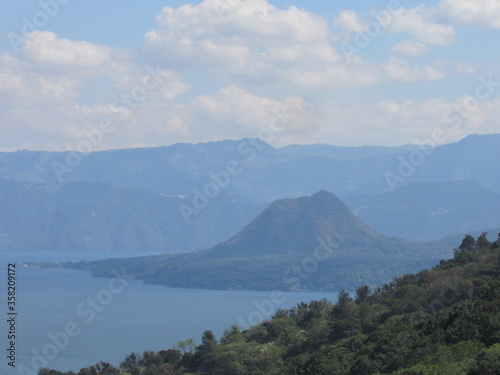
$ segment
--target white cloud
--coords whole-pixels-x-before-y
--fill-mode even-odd
[[[304,87],[310,86],[333,92],[340,92],[345,89],[370,86],[380,83],[385,76],[383,67],[376,64],[367,63],[363,60],[353,58],[350,64],[341,64],[326,66],[314,71],[298,71],[291,74],[290,81]]]
[[[428,54],[432,51],[427,44],[420,41],[409,39],[411,40],[405,40],[394,45],[390,50],[398,53],[413,57],[416,57]]]
[[[436,8],[423,5],[419,5],[413,8],[394,7],[371,12],[371,17],[362,17],[356,12],[352,10],[344,10],[334,19],[333,24],[339,30],[333,37],[336,41],[347,43],[352,46],[351,51],[362,54],[364,49],[369,47],[373,40],[386,38],[387,34],[400,35],[407,35],[411,37],[395,44],[390,51],[410,57],[417,57],[431,53],[431,46],[447,47],[454,42],[456,34],[453,27],[436,21],[438,14]],[[401,77],[401,81],[412,81],[420,79],[439,78],[429,67],[414,68],[412,78],[407,74],[390,74],[392,80]],[[388,70],[395,70],[394,61],[388,61]],[[349,56],[349,60],[353,60],[355,54]],[[417,70],[422,70],[425,74],[420,74]],[[383,17],[377,17],[377,14],[383,14]],[[342,51],[350,49],[344,46]]]
[[[449,100],[441,98],[432,98],[419,101],[415,100],[384,100],[368,104],[349,106],[341,106],[334,102],[325,103],[326,118],[331,118],[330,123],[324,122],[316,136],[328,143],[352,145],[399,145],[412,143],[422,144],[429,143],[436,128],[443,131],[445,135],[445,143],[457,141],[472,133],[498,133],[497,119],[500,115],[500,97],[493,97],[489,100],[481,101],[471,110],[464,110],[464,102],[474,100],[471,95],[463,95],[453,100]]]
[[[213,15],[214,4],[220,2],[216,0],[207,0],[196,6],[188,4],[175,9],[170,7],[165,7],[157,18],[159,29],[147,33],[145,37],[145,48],[168,50],[172,57],[191,55],[200,56],[203,52],[209,59],[215,57],[220,58],[218,47],[228,48],[228,59],[232,61],[232,54],[236,49],[238,58],[247,58],[246,53],[256,47],[287,46],[295,44],[309,43],[326,38],[328,30],[326,22],[320,17],[293,7],[287,10],[281,10],[263,0],[240,0],[228,1],[226,10],[223,14]]]
[[[455,72],[457,72],[459,74],[471,74],[476,72],[477,70],[477,68],[471,64],[466,62],[461,62],[463,63],[460,63],[455,66]]]
[[[144,50],[152,59],[160,59],[164,65],[176,69],[184,69],[207,70],[224,82],[231,80],[248,83],[265,79],[270,83],[281,84],[296,72],[316,72],[331,64],[340,63],[341,57],[331,42],[328,24],[323,17],[292,7],[286,10],[280,9],[265,0],[230,1],[206,0],[197,6],[185,5],[178,8],[165,7],[157,18],[158,29],[151,31],[145,35]]]
[[[0,108],[7,108],[24,107],[42,105],[55,105],[63,103],[68,103],[77,98],[79,93],[77,89],[78,81],[69,77],[61,76],[45,76],[26,71],[22,63],[18,61],[18,67],[15,63],[11,66],[0,67],[0,97],[1,101]]]
[[[394,34],[398,34],[405,33],[410,35],[410,38],[397,43],[390,50],[410,57],[416,57],[428,54],[431,52],[430,46],[446,47],[452,44],[456,39],[456,32],[453,26],[437,22],[436,19],[439,18],[439,13],[436,8],[423,5],[419,5],[413,8],[398,8],[393,12],[391,22],[387,25],[387,30]]]
[[[455,41],[455,31],[453,27],[436,21],[439,15],[439,13],[436,8],[423,5],[419,5],[413,8],[408,8],[400,7],[383,10],[384,14],[384,18],[379,19],[374,16],[362,18],[356,11],[348,10],[343,11],[334,19],[333,24],[339,31],[334,38],[341,41],[351,41],[354,35],[364,33],[369,35],[375,33],[375,36],[370,38],[378,38],[385,33],[400,34],[404,33],[409,34],[411,38],[398,43],[392,50],[411,56],[419,56],[430,52],[428,45],[443,46],[448,46]],[[371,24],[373,31],[369,31]]]
[[[91,106],[68,103],[59,98],[59,86],[47,81],[39,84],[40,88],[51,92],[52,100],[32,106],[27,106],[23,103],[0,107],[0,114],[3,120],[0,126],[3,136],[4,145],[17,144],[16,148],[25,148],[55,150],[75,149],[81,140],[86,139],[82,130],[91,131],[99,127],[99,123],[105,119],[112,120],[115,128],[113,132],[105,136],[103,143],[94,149],[134,147],[134,145],[163,145],[178,142],[194,142],[230,138],[257,137],[263,129],[270,128],[276,113],[284,113],[293,116],[283,131],[273,132],[273,139],[269,140],[271,144],[280,145],[286,144],[288,139],[296,140],[310,138],[319,123],[313,105],[296,96],[292,96],[279,100],[253,94],[240,87],[230,85],[210,95],[197,96],[187,104],[181,105],[166,99],[163,88],[151,93],[152,97],[132,109],[121,103],[117,106],[109,104]],[[173,80],[175,93],[177,81]],[[168,86],[170,82],[166,80],[164,85]]]
[[[88,42],[82,41],[72,41],[60,38],[55,34],[51,32],[41,31],[36,31],[25,35],[25,40],[20,49],[23,56],[32,63],[37,65],[55,67],[53,68],[67,67],[83,69],[93,69],[97,68],[103,64],[109,59],[110,53],[110,48],[98,46]]]
[[[269,130],[262,129],[272,129],[273,123],[282,119],[276,120],[276,113],[284,114],[284,117],[291,116],[283,131],[273,132],[273,138],[269,143],[276,145],[287,144],[286,140],[292,138],[309,137],[317,128],[318,121],[313,105],[296,96],[287,97],[280,101],[253,94],[240,87],[230,85],[219,90],[213,94],[198,96],[186,105],[175,105],[167,106],[150,103],[139,110],[137,118],[148,123],[149,133],[157,139],[170,140],[168,142],[217,140],[223,138],[237,139],[245,137],[257,137],[262,131],[269,135]],[[129,131],[133,131],[135,127],[131,122]]]
[[[456,23],[470,25],[491,27],[492,28],[500,28],[500,2],[497,0],[443,0],[439,6],[442,14]]]
[[[215,125],[224,124],[232,129],[234,129],[241,135],[258,132],[263,128],[268,127],[270,122],[273,118],[275,112],[286,108],[286,111],[294,115],[294,121],[290,121],[291,125],[289,130],[293,129],[296,132],[300,132],[304,127],[310,130],[315,125],[301,121],[296,120],[301,116],[305,116],[304,111],[308,111],[312,108],[311,104],[298,97],[287,97],[281,102],[264,97],[257,96],[250,93],[241,88],[234,86],[228,86],[209,96],[201,96],[195,99],[188,108],[198,118],[207,118],[212,120]]]
[[[392,56],[385,67],[386,74],[390,78],[388,79],[405,82],[426,81],[438,80],[447,77],[445,73],[436,67],[431,65],[421,66],[417,66],[413,65],[407,60],[400,59]]]
[[[365,19],[364,21],[361,16],[353,10],[345,10],[340,12],[338,16],[333,19],[333,25],[338,29],[338,33],[333,36],[336,40],[344,42],[346,41],[350,41],[353,34],[361,32],[366,31],[368,23]]]
[[[20,75],[15,74],[12,70],[7,69],[3,68],[5,69],[0,70],[0,95],[1,101],[4,106],[15,103],[16,101],[23,100],[27,93],[29,89],[23,77]]]
[[[394,11],[392,20],[387,27],[392,33],[402,33],[406,32],[410,34],[414,40],[437,46],[448,46],[455,41],[456,33],[452,26],[439,23],[434,20],[436,14],[434,9],[423,5],[420,5],[414,8],[399,8]]]
[[[60,38],[56,34],[45,32],[37,32],[29,35],[20,49],[21,53],[17,57],[4,52],[0,56],[0,115],[2,119],[0,126],[4,146],[8,144],[15,144],[22,148],[32,147],[38,143],[37,149],[64,149],[82,137],[82,129],[94,130],[105,116],[110,116],[120,122],[122,117],[137,119],[135,112],[148,102],[163,105],[176,100],[190,89],[190,85],[186,83],[173,71],[139,64],[139,59],[131,59],[130,52],[97,46],[87,42],[75,42]],[[126,147],[130,141],[120,137],[120,131],[116,131],[117,140],[112,141],[112,136],[103,147]],[[137,131],[148,126],[138,121]]]
[[[349,10],[341,12],[334,22],[340,34],[332,34],[324,18],[293,7],[286,10],[279,9],[265,0],[206,0],[195,7],[187,4],[178,8],[165,7],[157,18],[158,28],[145,35],[144,49],[150,59],[159,60],[165,66],[182,71],[203,71],[224,84],[236,84],[248,87],[265,86],[272,90],[282,91],[285,86],[291,91],[300,90],[328,89],[335,91],[355,87],[374,85],[385,78],[407,82],[442,78],[438,70],[429,66],[413,67],[410,63],[398,64],[388,60],[388,68],[381,67],[379,63],[368,63],[360,56],[355,56],[347,60],[341,56],[333,41],[347,40],[356,32],[367,30],[368,24],[356,12]],[[412,9],[397,9],[394,13],[389,28],[394,33],[408,32],[415,39],[395,47],[395,51],[415,56],[428,52],[427,43],[441,45],[450,44],[454,37],[453,28],[432,22],[423,6]]]
[[[252,94],[240,87],[228,86],[211,95],[200,96],[183,106],[160,106],[153,103],[140,109],[137,117],[121,125],[121,135],[126,139],[134,138],[137,142],[147,141],[148,137],[156,139],[160,144],[184,141],[194,142],[226,138],[237,139],[250,136],[255,137],[264,129],[269,128],[276,111],[291,115],[289,122],[281,132],[275,133],[271,144],[278,146],[294,143],[314,143],[323,142],[340,145],[364,145],[368,144],[391,145],[398,145],[410,143],[425,143],[432,135],[435,128],[442,128],[448,136],[447,142],[456,141],[471,133],[496,132],[496,120],[500,114],[500,98],[493,97],[489,100],[480,102],[478,107],[465,117],[458,128],[444,116],[450,111],[455,111],[455,105],[462,105],[469,96],[462,96],[452,100],[441,98],[432,98],[421,100],[382,100],[371,103],[345,106],[332,98],[319,105],[314,105],[297,96],[288,97],[280,101]],[[145,121],[149,124],[147,129],[138,131],[134,121]]]
[[[322,139],[329,140],[335,144],[358,145],[398,145],[410,143],[417,139],[421,139],[428,136],[432,130],[442,119],[442,113],[448,108],[445,101],[433,99],[428,101],[420,102],[409,100],[400,101],[384,100],[378,102],[345,107],[331,103],[328,107],[328,114],[333,120],[329,126],[324,128]],[[348,125],[350,131],[345,131]]]

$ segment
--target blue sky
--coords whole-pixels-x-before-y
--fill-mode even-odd
[[[5,3],[0,18],[0,150],[59,150],[76,149],[92,134],[99,132],[102,121],[110,121],[112,126],[82,151],[106,149],[168,145],[179,142],[197,142],[257,136],[268,133],[278,112],[289,115],[286,125],[266,140],[277,147],[293,143],[327,143],[346,146],[453,142],[469,134],[498,132],[500,76],[500,2],[495,0],[387,1],[351,1],[347,2],[264,0],[147,1],[109,0],[105,1],[42,0]],[[446,134],[438,140],[434,135],[442,131]]]

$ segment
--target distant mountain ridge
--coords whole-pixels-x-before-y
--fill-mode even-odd
[[[438,240],[450,234],[457,233],[467,233],[492,228],[500,227],[500,195],[489,190],[472,180],[461,180],[459,181],[414,182],[388,192],[377,194],[352,194],[346,197],[345,201],[354,212],[369,225],[378,231],[387,235],[400,237],[417,241],[423,241]]]
[[[312,194],[322,189],[335,192],[338,196],[343,197],[352,192],[377,193],[391,190],[384,173],[389,172],[397,175],[402,159],[406,161],[417,146],[413,145],[391,148],[367,148],[375,151],[364,157],[359,157],[359,151],[365,148],[346,148],[348,153],[357,155],[346,160],[329,153],[315,151],[320,145],[288,146],[282,149],[276,149],[258,139],[244,139],[237,141],[232,140],[195,144],[177,144],[166,147],[104,151],[82,155],[81,161],[77,166],[62,174],[63,181],[58,180],[53,163],[67,164],[68,152],[37,152],[21,151],[10,153],[0,153],[0,177],[35,184],[50,184],[75,181],[100,182],[138,187],[175,195],[193,195],[193,188],[201,187],[210,181],[210,172],[217,172],[225,169],[228,162],[234,160],[240,164],[242,171],[232,182],[226,191],[244,199],[269,202],[277,199]],[[500,134],[472,135],[458,142],[437,147],[409,176],[403,178],[404,183],[419,181],[451,181],[471,179],[495,192],[500,193],[500,165],[494,161],[500,159]]]
[[[49,185],[31,185],[0,179],[0,250],[107,250],[157,252],[179,252],[194,251],[216,244],[234,234],[264,208],[265,204],[235,199],[225,194],[213,200],[188,226],[179,212],[179,205],[188,203],[188,198],[180,196],[172,196],[148,190],[98,183],[77,182]],[[219,225],[223,220],[226,225]]]
[[[12,190],[15,183],[25,184],[17,190],[26,194],[25,200],[13,191],[0,197],[0,249],[70,249],[93,250],[100,249],[142,251],[191,251],[209,247],[227,238],[249,223],[266,205],[278,199],[306,196],[324,189],[333,192],[371,226],[383,234],[414,240],[433,240],[455,233],[500,226],[495,212],[500,188],[500,134],[470,136],[458,142],[437,147],[423,157],[420,164],[404,170],[420,151],[419,146],[411,145],[396,147],[341,147],[326,145],[292,145],[277,149],[259,140],[250,138],[195,144],[182,143],[166,147],[104,151],[86,154],[20,151],[0,154],[0,180],[10,181]],[[102,215],[91,220],[84,219],[85,205],[102,209]],[[68,195],[41,193],[55,188],[64,193],[66,184],[71,189],[82,189],[78,194]],[[114,195],[123,197],[119,206],[104,202]],[[227,183],[216,180],[216,176],[227,174],[228,166],[232,167]],[[58,209],[64,215],[64,220],[50,219]],[[398,184],[391,186],[388,182],[387,175],[396,176]],[[464,188],[462,180],[469,180],[476,187]],[[68,166],[68,158],[77,158],[78,163]],[[32,209],[24,202],[31,200],[38,209]],[[445,184],[450,194],[440,188],[440,183]],[[9,201],[9,193],[18,198]]]
[[[394,147],[372,146],[345,147],[324,144],[299,145],[296,144],[283,147],[278,149],[289,157],[316,156],[323,156],[333,158],[339,160],[358,160],[367,157],[381,155],[385,155],[405,153],[418,149],[420,147],[416,145],[406,145]]]

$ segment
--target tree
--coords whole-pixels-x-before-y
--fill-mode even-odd
[[[139,365],[141,361],[141,356],[135,353],[132,353],[125,357],[125,358],[120,364],[120,369],[124,372],[126,372],[132,375],[139,375],[140,373],[140,367]]]
[[[367,286],[361,286],[356,289],[356,294],[355,299],[356,303],[361,303],[365,302],[366,298],[368,297],[371,292],[370,288]]]
[[[229,330],[224,330],[224,332],[220,340],[222,344],[228,344],[232,343],[245,341],[245,339],[241,332],[241,328],[238,325],[234,324],[232,324]]]
[[[459,250],[470,250],[470,251],[474,250],[476,246],[476,242],[473,236],[468,234],[467,234],[462,241],[461,245],[459,246]]]
[[[65,374],[61,372],[56,370],[52,370],[47,368],[40,368],[38,375],[65,375]],[[74,374],[73,372],[70,373]]]
[[[473,375],[491,375],[500,374],[500,344],[495,344],[487,350],[478,358],[476,366],[471,373]]]
[[[335,317],[343,317],[347,311],[347,307],[349,303],[352,299],[348,293],[344,290],[342,290],[338,295],[338,299],[336,304],[333,308],[332,313]]]
[[[478,238],[476,242],[476,250],[477,252],[488,249],[489,250],[491,246],[491,242],[487,239],[487,232],[483,232]]]
[[[193,338],[189,338],[189,339],[178,341],[173,347],[174,350],[180,350],[182,354],[190,353],[194,350],[195,342]]]
[[[454,249],[454,259],[459,265],[464,265],[472,261],[477,250],[477,246],[476,241],[472,235],[466,235],[462,241],[462,242],[458,249]]]
[[[216,338],[214,334],[211,330],[207,330],[203,332],[201,340],[201,345],[199,345],[196,349],[196,351],[202,354],[208,354],[214,352],[217,344],[217,342]]]
[[[103,361],[100,361],[94,365],[89,367],[90,371],[90,374],[95,375],[120,375],[120,370],[119,370],[108,363]]]

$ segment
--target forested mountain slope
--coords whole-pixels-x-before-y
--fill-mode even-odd
[[[230,375],[297,375],[301,374],[324,375],[392,374],[397,375],[498,375],[500,371],[500,239],[492,243],[483,235],[476,239],[467,235],[455,251],[453,259],[442,261],[431,270],[425,270],[415,274],[405,274],[373,290],[366,286],[360,286],[353,297],[344,292],[339,293],[336,303],[325,300],[302,303],[291,309],[277,311],[272,319],[245,330],[233,325],[218,340],[209,329],[203,333],[199,346],[191,340],[181,341],[173,348],[157,352],[128,355],[117,369],[104,361],[79,371],[77,375],[153,375],[157,374]],[[42,369],[39,375],[73,375],[76,373]]]

